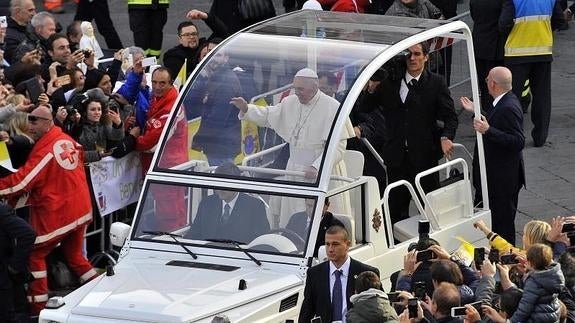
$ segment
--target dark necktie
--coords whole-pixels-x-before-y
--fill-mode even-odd
[[[342,272],[341,270],[336,270],[334,273],[335,277],[335,281],[333,286],[332,299],[332,321],[338,321],[342,320],[342,302],[343,302],[341,278]]]
[[[229,204],[225,204],[224,209],[224,211],[222,215],[222,223],[225,224],[228,222],[230,215],[230,208]]]
[[[414,78],[409,82],[409,88],[410,90],[416,86],[418,82],[418,80]]]

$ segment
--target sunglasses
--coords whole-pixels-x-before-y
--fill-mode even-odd
[[[52,119],[41,117],[33,115],[28,115],[27,118],[29,122],[37,122],[39,120],[52,121]]]

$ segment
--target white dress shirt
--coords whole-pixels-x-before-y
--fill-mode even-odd
[[[227,201],[222,200],[222,210],[221,215],[223,215],[225,211],[225,205],[229,205],[230,209],[230,217],[232,213],[234,208],[235,204],[237,201],[239,194],[239,193],[229,202],[225,202]]]
[[[405,100],[408,94],[409,90],[408,84],[410,83],[412,79],[416,79],[418,82],[422,74],[420,74],[415,77],[411,76],[407,71],[401,83],[400,90],[399,92],[402,103],[405,103]]]

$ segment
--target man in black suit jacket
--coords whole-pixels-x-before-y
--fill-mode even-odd
[[[481,119],[474,119],[474,129],[483,135],[487,180],[492,221],[492,231],[497,233],[511,243],[515,245],[515,227],[514,223],[518,201],[519,190],[525,183],[525,173],[522,152],[524,147],[525,139],[522,126],[523,122],[523,115],[520,102],[512,91],[512,75],[509,69],[502,67],[495,67],[490,71],[486,80],[489,93],[494,99],[494,106],[486,116],[481,115]],[[474,185],[476,189],[475,203],[482,200],[476,146],[473,163]],[[473,111],[473,104],[468,98],[462,97],[461,101],[462,105],[466,110]]]
[[[458,121],[451,95],[444,78],[426,70],[425,65],[428,60],[429,48],[425,42],[410,47],[406,62],[405,72],[400,75],[392,75],[381,82],[380,86],[366,99],[379,108],[372,113],[380,113],[381,117],[374,117],[373,120],[384,120],[383,158],[387,167],[389,183],[401,180],[407,180],[414,185],[415,176],[420,172],[436,166],[441,157],[452,153],[452,144],[458,125]],[[402,187],[391,192],[389,203],[392,221],[395,222],[408,217],[409,205],[411,197],[407,189]],[[426,193],[438,187],[439,177],[437,173],[422,178],[422,185]],[[367,125],[374,133],[379,125],[374,121]],[[438,120],[443,122],[442,129],[437,125]]]
[[[216,194],[211,195],[203,199],[200,203],[196,217],[192,225],[190,238],[197,239],[230,239],[245,243],[248,243],[257,237],[270,231],[269,221],[268,223],[264,202],[259,199],[246,194],[232,191],[216,191]],[[226,205],[229,205],[230,209],[228,218],[224,215]]]
[[[477,73],[481,97],[481,108],[487,110],[491,108],[493,99],[489,94],[485,80],[489,72],[493,67],[503,65],[504,55],[504,47],[507,35],[502,33],[499,29],[499,18],[502,10],[503,0],[470,0],[470,13],[473,20],[473,32],[472,32]]]
[[[371,271],[375,273],[379,276],[379,270],[375,268],[350,258],[348,252],[351,242],[347,230],[340,226],[332,226],[327,231],[325,237],[325,241],[327,256],[329,261],[324,262],[308,269],[304,294],[304,298],[300,312],[298,322],[303,323],[309,323],[313,317],[321,317],[322,322],[331,322],[335,320],[344,320],[347,309],[351,307],[350,297],[354,294],[355,278],[361,273],[367,271]],[[341,278],[342,284],[342,303],[340,307],[342,311],[340,318],[334,316],[334,304],[332,304],[332,297],[336,278],[335,271],[342,270]]]
[[[258,236],[265,234],[270,231],[270,227],[266,214],[266,208],[263,201],[255,197],[235,191],[214,190],[215,194],[208,196],[201,201],[190,231],[185,237],[192,239],[230,239],[244,243],[248,243]],[[231,163],[224,163],[215,170],[215,174],[228,175],[235,177],[241,176],[241,172],[235,164]]]

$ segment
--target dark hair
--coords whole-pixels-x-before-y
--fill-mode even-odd
[[[511,287],[501,292],[499,300],[500,304],[500,309],[507,314],[508,317],[511,317],[515,312],[522,297],[523,293],[519,288]]]
[[[355,292],[360,293],[367,290],[371,288],[380,289],[382,286],[380,278],[374,272],[370,271],[365,271],[358,275],[355,281]]]
[[[349,234],[346,228],[340,225],[331,225],[326,231],[326,235],[329,234],[331,235],[336,234],[343,233],[344,235],[344,239],[345,241],[349,241]]]
[[[207,42],[207,43],[220,44],[223,40],[222,38],[218,37],[210,37]]]
[[[446,282],[451,283],[458,286],[463,284],[464,280],[461,271],[456,263],[450,260],[442,259],[433,263],[430,268],[431,279],[436,281],[438,283]]]
[[[543,270],[547,268],[551,264],[553,260],[553,252],[551,248],[544,244],[538,243],[531,246],[527,251],[526,255],[527,259],[531,265],[535,270]]]
[[[65,35],[57,33],[52,35],[48,38],[48,50],[54,50],[53,43],[57,40],[62,38],[68,40],[68,39]]]
[[[79,68],[75,66],[74,67],[65,71],[64,74],[70,76],[71,83],[69,84],[68,89],[71,89],[76,87],[77,86],[75,78],[75,74],[80,71],[85,78],[85,75],[80,68]]]
[[[68,38],[80,35],[81,33],[81,29],[80,32],[78,26],[82,25],[81,24],[81,21],[77,20],[75,20],[67,26],[66,30],[66,34]]]
[[[241,176],[241,171],[236,165],[231,162],[226,162],[217,167],[214,172],[216,174],[226,175],[237,176]]]
[[[153,75],[158,72],[163,71],[167,72],[169,76],[170,82],[173,82],[173,77],[172,73],[169,68],[162,66],[160,66],[154,70],[152,74],[152,79],[153,77]]]
[[[177,27],[177,28],[178,35],[181,35],[182,29],[186,27],[193,26],[197,29],[197,28],[193,22],[191,21],[183,21],[185,22],[181,22]]]
[[[428,55],[430,50],[429,43],[426,41],[424,41],[420,43],[422,50],[422,52],[425,54],[423,55]]]
[[[432,301],[436,304],[438,313],[450,316],[451,308],[460,306],[460,292],[454,284],[443,282],[435,289],[433,294]]]

